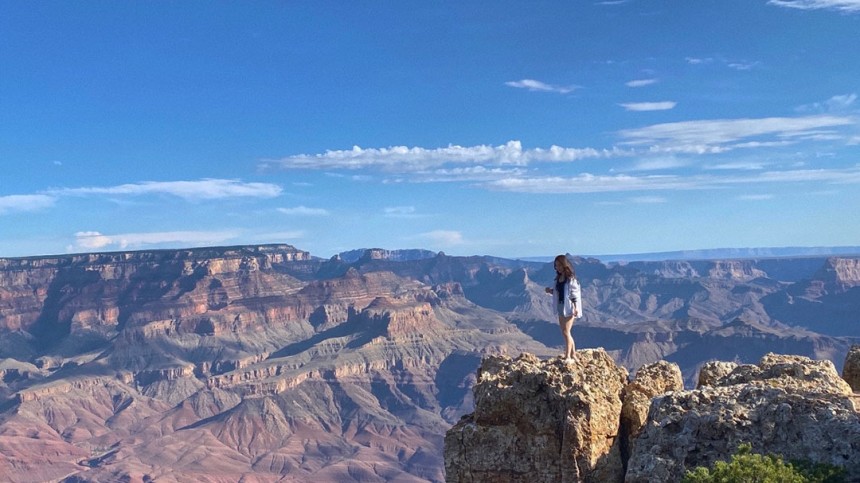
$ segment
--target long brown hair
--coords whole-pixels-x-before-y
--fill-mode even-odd
[[[561,269],[560,273],[557,269],[557,280],[568,280],[576,278],[575,269],[565,255],[558,255],[554,260],[554,268],[556,263],[558,263],[561,265]]]

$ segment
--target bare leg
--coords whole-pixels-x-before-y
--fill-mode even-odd
[[[574,317],[569,317],[559,316],[559,323],[561,331],[565,340],[565,358],[568,362],[574,360],[575,356],[575,344],[571,332],[574,320]]]

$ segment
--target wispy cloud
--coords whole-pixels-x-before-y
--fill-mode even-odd
[[[660,191],[714,189],[737,185],[772,183],[860,184],[860,166],[846,169],[800,169],[781,171],[766,171],[742,175],[657,175],[637,176],[625,174],[619,175],[593,175],[588,173],[570,177],[525,177],[496,180],[481,186],[492,190],[527,193],[542,193],[549,194],[648,191]]]
[[[804,10],[827,9],[848,12],[860,12],[860,0],[770,0],[767,4],[778,6]]]
[[[0,215],[19,212],[27,212],[36,211],[48,208],[54,205],[56,197],[40,194],[33,194],[31,195],[14,195],[0,196]]]
[[[747,71],[759,67],[762,63],[759,61],[727,59],[718,55],[717,57],[684,57],[687,64],[701,66],[713,64],[717,66],[723,66],[740,71]]]
[[[468,181],[482,181],[501,178],[507,176],[525,174],[525,170],[521,168],[489,168],[482,166],[470,166],[472,167],[444,168],[436,169],[422,173],[417,177],[412,178],[416,181],[427,182]]]
[[[689,161],[680,159],[671,156],[669,157],[659,157],[637,160],[633,165],[631,169],[635,171],[650,171],[665,170],[685,167],[689,165]]]
[[[743,71],[751,70],[759,66],[762,63],[758,61],[737,61],[733,62],[728,62],[726,65],[731,68],[736,70]]]
[[[298,154],[275,160],[264,161],[269,165],[291,170],[321,170],[333,176],[343,177],[347,171],[363,175],[371,174],[384,183],[419,182],[469,182],[496,189],[541,189],[529,187],[530,181],[516,181],[535,179],[538,171],[550,168],[546,165],[592,159],[628,158],[636,161],[626,169],[617,165],[612,171],[666,170],[689,166],[689,160],[675,157],[687,154],[717,154],[742,149],[749,150],[781,147],[802,142],[834,140],[846,144],[856,134],[845,131],[859,124],[856,117],[845,115],[822,114],[811,116],[699,120],[655,124],[616,132],[619,143],[609,148],[576,148],[553,145],[547,148],[524,148],[521,142],[513,140],[501,145],[450,146],[439,148],[396,146],[384,148],[364,148],[356,146],[349,150],[330,150],[317,154]],[[596,177],[584,179],[590,190],[617,189],[634,189],[618,183],[641,183],[643,179],[607,178]],[[746,161],[741,164],[724,163],[703,168],[714,170],[763,170],[762,160],[758,159],[753,163]],[[670,178],[648,179],[643,189],[654,189],[655,182],[674,183]],[[296,214],[309,209],[303,208],[285,213]],[[603,179],[608,180],[605,187],[598,183]],[[393,212],[385,216],[396,216]]]
[[[737,197],[736,199],[742,201],[764,201],[773,199],[775,195],[767,194],[751,194],[749,195],[742,195]]]
[[[648,176],[616,175],[595,175],[587,173],[570,177],[526,177],[502,179],[486,183],[484,186],[494,190],[525,193],[544,193],[548,194],[614,192],[658,190],[669,190],[692,189],[695,184],[689,180],[676,175],[652,175]]]
[[[618,133],[625,140],[622,144],[633,146],[649,145],[660,151],[698,153],[710,153],[721,152],[741,147],[759,147],[762,140],[754,140],[756,144],[744,145],[738,143],[749,138],[768,136],[774,137],[781,141],[826,128],[832,128],[828,132],[833,133],[832,129],[844,126],[853,125],[857,122],[853,117],[829,115],[818,115],[802,117],[778,117],[751,119],[696,120],[652,125],[643,128],[623,130]]]
[[[420,216],[414,206],[396,206],[392,207],[388,207],[384,208],[384,216],[391,218],[416,218]]]
[[[667,199],[663,197],[657,196],[642,196],[636,197],[631,198],[631,202],[638,204],[657,204],[666,203]]]
[[[48,191],[52,195],[124,195],[131,196],[154,195],[170,195],[189,200],[208,200],[241,197],[266,198],[271,198],[279,196],[283,190],[280,186],[269,183],[247,183],[233,179],[203,179],[188,181],[148,181],[118,185],[109,187],[89,187],[56,189]]]
[[[727,162],[704,166],[703,169],[710,170],[727,170],[752,171],[763,170],[765,167],[765,163],[760,161],[737,161],[735,162]]]
[[[302,230],[292,230],[294,231],[289,231],[266,233],[254,236],[254,238],[263,242],[270,242],[277,243],[286,240],[303,239],[307,234]]]
[[[165,232],[131,233],[111,235],[103,234],[97,231],[83,231],[75,233],[75,244],[67,248],[71,250],[95,250],[109,248],[118,248],[123,249],[165,244],[199,245],[218,244],[237,237],[238,233],[234,231],[177,231]]]
[[[626,86],[634,88],[642,87],[652,85],[659,81],[656,79],[651,78],[649,79],[644,79],[632,80],[625,83]]]
[[[712,58],[706,58],[690,57],[686,57],[685,60],[688,64],[695,65],[699,65],[712,63],[715,60]]]
[[[659,102],[651,102],[629,103],[618,104],[623,107],[628,111],[656,111],[673,109],[677,103],[673,101],[663,101]]]
[[[286,215],[305,216],[327,216],[331,214],[328,210],[321,208],[311,208],[301,205],[301,206],[289,208],[277,208],[277,211],[281,213]]]
[[[264,166],[276,166],[286,169],[332,170],[337,169],[376,169],[391,173],[426,173],[434,169],[452,169],[457,165],[475,165],[487,170],[487,166],[525,166],[532,162],[562,162],[591,158],[608,157],[614,154],[612,150],[589,148],[567,148],[554,145],[548,148],[524,149],[520,141],[512,140],[503,145],[495,146],[486,145],[468,146],[449,145],[443,148],[430,148],[399,146],[383,148],[362,148],[356,145],[350,150],[329,150],[320,154],[298,154],[275,160],[263,160]]]
[[[858,97],[856,93],[841,95],[836,95],[825,101],[802,105],[797,107],[795,111],[802,112],[842,112],[847,110],[854,104]]]
[[[464,241],[462,233],[458,231],[446,230],[435,230],[418,235],[418,238],[427,240],[432,243],[439,246],[456,246],[464,243]]]
[[[505,82],[505,85],[516,88],[526,89],[530,91],[548,92],[564,94],[572,92],[581,86],[573,85],[563,86],[548,84],[537,80],[529,79],[523,79],[518,81],[511,81]]]

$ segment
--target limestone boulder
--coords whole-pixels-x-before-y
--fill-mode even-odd
[[[622,406],[621,393],[628,376],[626,369],[619,367],[603,349],[590,349],[577,352],[577,361],[571,365],[560,359],[541,360],[528,353],[514,359],[493,355],[483,360],[474,388],[475,412],[463,418],[447,432],[445,440],[445,465],[447,481],[456,482],[496,481],[533,483],[540,481],[579,482],[619,482],[623,480],[623,466],[619,449],[618,426]]]
[[[682,374],[679,365],[662,360],[651,364],[645,365],[638,369],[633,380],[622,389],[622,410],[620,424],[622,436],[622,454],[625,459],[629,454],[629,442],[639,434],[646,422],[651,401],[655,396],[684,389]]]
[[[850,349],[846,357],[844,364],[842,377],[849,385],[853,391],[860,392],[860,345],[854,344]]]
[[[768,354],[756,365],[740,365],[711,384],[692,391],[674,392],[655,398],[648,413],[648,420],[634,444],[625,479],[627,483],[680,481],[685,472],[698,466],[711,466],[715,461],[728,459],[741,443],[751,443],[753,452],[779,454],[788,459],[800,459],[846,467],[850,481],[860,481],[860,461],[856,458],[860,445],[860,419],[850,399],[851,389],[839,376],[831,362],[813,360],[803,357]]]
[[[718,361],[709,361],[704,364],[699,371],[697,388],[700,388],[704,386],[712,386],[716,385],[717,381],[731,373],[738,365],[738,364],[732,362]]]

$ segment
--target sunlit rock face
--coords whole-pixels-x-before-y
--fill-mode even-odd
[[[445,430],[472,406],[471,384],[481,355],[529,351],[548,358],[550,351],[496,312],[468,301],[460,283],[440,275],[441,282],[397,274],[381,266],[378,270],[315,259],[292,247],[278,245],[4,260],[0,267],[0,440],[0,474],[12,481],[172,481],[180,474],[183,481],[443,481],[442,440]],[[365,263],[382,263],[386,259],[370,256]]]
[[[21,330],[32,334],[40,348],[70,337],[69,343],[85,344],[88,339],[105,338],[128,325],[135,326],[162,320],[161,330],[183,332],[222,330],[237,324],[249,324],[254,321],[235,320],[238,310],[233,310],[232,317],[222,311],[237,302],[250,299],[265,302],[266,297],[279,297],[300,287],[297,280],[274,269],[288,263],[307,261],[311,255],[288,245],[265,245],[267,246],[74,255],[49,258],[0,259],[0,330]],[[271,315],[275,323],[302,315],[276,310]]]
[[[741,443],[750,443],[754,452],[781,454],[787,459],[799,459],[836,465],[847,469],[850,482],[860,478],[860,420],[851,399],[852,390],[839,376],[830,361],[814,361],[805,357],[768,354],[756,365],[739,365],[722,377],[706,379],[711,384],[692,391],[679,391],[655,398],[650,409],[647,422],[634,444],[625,482],[680,481],[686,471],[699,466],[711,466],[715,461],[727,459]]]
[[[613,479],[631,456],[631,440],[644,433],[651,399],[668,391],[678,391],[676,367],[691,388],[697,377],[711,386],[740,366],[758,361],[769,350],[831,360],[840,366],[852,340],[813,332],[815,325],[836,332],[854,330],[859,287],[852,285],[852,259],[832,258],[746,261],[670,262],[617,265],[572,256],[583,286],[586,314],[573,328],[578,347],[584,350],[578,364],[562,366],[555,358],[562,343],[551,300],[543,291],[555,275],[551,264],[482,256],[456,257],[433,252],[369,249],[321,260],[288,245],[248,246],[0,259],[0,455],[0,474],[14,480],[167,481],[176,473],[195,481],[270,481],[291,480],[441,481],[445,478],[443,441],[447,430],[475,408],[477,369],[483,358],[535,354],[521,365],[555,372],[545,388],[561,392],[542,403],[569,409],[553,442],[576,466],[548,465],[565,478]],[[632,384],[615,387],[618,371],[636,373]],[[720,370],[710,370],[709,360],[733,361]],[[495,413],[483,413],[499,428],[505,427]]]
[[[627,378],[627,371],[616,365],[604,350],[578,351],[576,363],[567,363],[561,359],[540,360],[528,353],[514,359],[493,357],[483,360],[474,389],[475,412],[459,421],[446,435],[445,446],[446,473],[449,481],[510,481],[514,482],[557,481],[614,482],[623,479],[623,469],[618,438],[618,426],[622,407],[621,392]]]
[[[677,364],[661,361],[639,367],[633,378],[622,390],[622,410],[620,422],[620,428],[622,459],[626,462],[629,458],[632,442],[641,432],[647,421],[648,413],[653,397],[675,391],[681,391],[684,387],[681,371]]]
[[[854,392],[860,392],[860,345],[852,345],[847,355],[843,369],[842,377],[849,385]]]
[[[602,349],[578,351],[576,364],[566,364],[559,359],[540,360],[527,353],[517,358],[490,357],[483,360],[474,389],[476,409],[448,430],[445,441],[446,476],[449,482],[519,482],[542,481],[581,482],[679,482],[688,470],[728,459],[741,443],[751,443],[754,452],[781,454],[787,459],[808,460],[845,467],[850,482],[860,479],[860,416],[855,410],[849,385],[838,376],[832,363],[799,356],[768,354],[756,364],[739,364],[711,361],[702,368],[700,388],[684,391],[678,366],[664,361],[641,367],[628,383],[626,371],[613,364]]]

